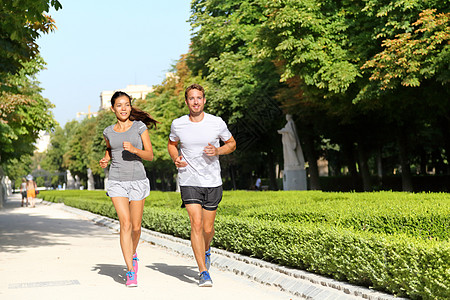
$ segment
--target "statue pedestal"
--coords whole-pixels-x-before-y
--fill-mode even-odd
[[[307,190],[307,179],[306,170],[302,169],[299,169],[295,170],[284,170],[283,173],[283,190]]]

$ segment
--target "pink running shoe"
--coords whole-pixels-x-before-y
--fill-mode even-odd
[[[138,263],[139,259],[137,258],[137,254],[136,252],[133,256],[133,260],[132,262],[134,271],[137,273],[138,271]]]
[[[126,274],[127,279],[126,284],[127,287],[137,287],[137,276],[135,272],[129,271]]]

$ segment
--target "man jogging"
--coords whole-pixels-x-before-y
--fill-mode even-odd
[[[208,271],[210,266],[210,246],[214,233],[214,222],[218,205],[222,198],[222,182],[220,169],[219,156],[231,153],[236,149],[236,143],[225,122],[219,117],[208,114],[203,111],[206,100],[203,87],[195,83],[185,90],[185,101],[190,113],[172,121],[168,145],[168,151],[178,170],[181,196],[182,201],[187,210],[191,225],[191,244],[200,273],[199,286],[212,286],[212,281]],[[224,145],[220,146],[219,139],[223,141]],[[180,143],[180,155],[177,147]]]

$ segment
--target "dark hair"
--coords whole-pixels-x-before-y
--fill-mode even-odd
[[[190,86],[186,88],[185,93],[185,100],[187,100],[187,98],[189,91],[193,90],[194,89],[201,91],[203,95],[203,98],[205,98],[205,91],[203,87],[201,85],[197,84],[194,84],[190,85]]]
[[[131,107],[130,120],[133,121],[141,121],[147,125],[147,127],[155,126],[156,128],[156,123],[161,123],[152,118],[152,116],[146,112],[132,106]],[[121,91],[116,91],[113,95],[111,99],[111,105],[114,106],[116,99],[123,96],[127,97],[129,100],[131,105],[132,98],[126,93]]]

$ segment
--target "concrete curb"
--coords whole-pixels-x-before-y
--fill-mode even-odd
[[[260,283],[277,287],[282,291],[286,291],[294,295],[308,299],[337,299],[341,300],[352,299],[387,300],[400,299],[405,299],[366,288],[339,281],[314,274],[304,271],[281,266],[253,258],[229,252],[221,249],[211,248],[213,254],[212,265],[219,269],[232,272],[238,275],[246,277]],[[190,245],[190,241],[142,228],[141,239],[145,241],[164,248],[176,253],[193,258],[192,250]],[[59,203],[41,201],[45,205],[58,205],[64,210],[83,217],[93,222],[115,230],[119,232],[120,226],[118,221],[110,218],[98,215]]]

